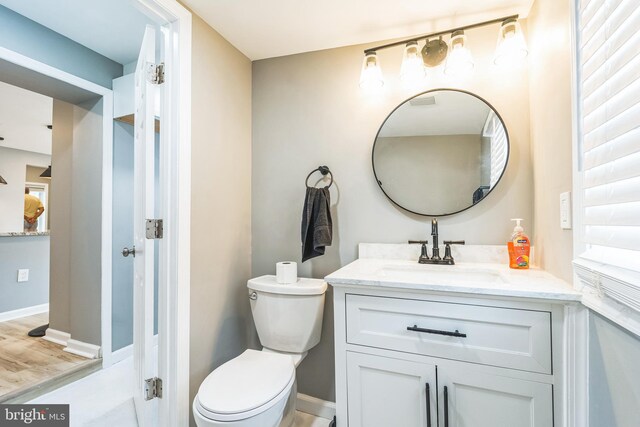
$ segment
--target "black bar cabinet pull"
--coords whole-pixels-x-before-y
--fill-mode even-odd
[[[426,383],[426,388],[425,386],[426,392],[426,409],[427,423],[427,427],[431,427],[431,419],[430,398],[430,387],[429,383]]]
[[[427,333],[447,336],[460,337],[464,338],[468,336],[467,335],[456,330],[454,332],[448,331],[429,329],[416,327],[418,326],[416,325],[412,326],[407,327],[407,330],[411,331]]]
[[[448,398],[448,387],[444,385],[444,427],[449,427],[449,417]]]

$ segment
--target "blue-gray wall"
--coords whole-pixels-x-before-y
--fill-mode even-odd
[[[113,212],[112,297],[112,347],[114,351],[132,344],[133,340],[133,259],[123,257],[121,252],[124,247],[131,247],[133,240],[133,209],[134,129],[131,125],[114,120],[113,195]],[[156,241],[155,284],[155,329],[157,332],[158,246]],[[156,133],[156,188],[158,187],[159,145],[159,135]]]
[[[49,287],[49,272],[50,240],[49,236],[25,236],[21,237],[0,237],[0,313],[48,303]],[[17,283],[17,269],[29,269],[29,281]]]
[[[105,87],[111,88],[113,79],[122,75],[123,69],[122,65],[105,57],[90,49],[41,25],[3,6],[0,6],[0,46],[14,51]]]
[[[594,313],[591,313],[590,322],[589,363],[589,407],[590,427],[638,427],[640,423],[640,338],[632,334]]]

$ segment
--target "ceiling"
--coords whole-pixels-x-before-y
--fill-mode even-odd
[[[52,133],[46,126],[52,124],[52,108],[53,102],[52,98],[14,86],[0,82],[0,137],[6,138],[0,142],[0,147],[5,147],[51,155]]]
[[[183,0],[183,2],[253,61],[254,60],[351,45],[412,36],[502,17],[516,13],[526,17],[534,0],[324,0],[320,1],[302,0]],[[15,3],[28,3],[23,0],[14,0]]]
[[[416,105],[407,101],[390,115],[380,132],[379,137],[395,137],[441,135],[481,135],[489,112],[489,107],[482,100],[462,92],[450,91],[437,91],[422,95],[417,98],[435,98],[435,104],[429,105]]]
[[[135,7],[134,0],[0,0],[0,4],[113,60],[121,64],[127,64],[136,60],[138,54],[146,24],[152,23],[142,12]]]

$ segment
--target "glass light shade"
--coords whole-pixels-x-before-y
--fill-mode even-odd
[[[362,89],[369,90],[373,90],[381,88],[384,84],[382,72],[375,52],[366,53],[363,63],[359,85]]]
[[[503,21],[499,32],[496,50],[494,57],[494,64],[501,66],[503,65],[510,66],[516,65],[521,62],[528,55],[528,51],[524,37],[519,22],[514,19]]]
[[[464,77],[471,73],[474,67],[474,62],[473,57],[470,51],[466,46],[466,37],[462,31],[457,31],[453,33],[451,40],[451,47],[444,70],[445,74],[460,77]]]
[[[413,85],[418,84],[423,81],[426,75],[424,64],[420,54],[420,50],[416,41],[413,41],[406,44],[404,51],[400,74],[400,78],[405,85]]]

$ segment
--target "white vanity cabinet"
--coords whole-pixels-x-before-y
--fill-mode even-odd
[[[379,280],[370,274],[359,273],[365,263],[361,261],[360,268],[345,268],[325,278],[334,289],[334,306],[336,366],[336,427],[565,427],[565,405],[566,381],[564,377],[565,323],[577,298],[572,289],[559,285],[555,288],[539,282],[530,295],[510,284],[504,284],[505,290],[493,288],[444,287],[394,282],[392,277]]]

